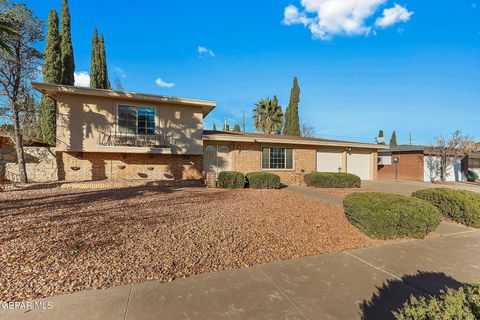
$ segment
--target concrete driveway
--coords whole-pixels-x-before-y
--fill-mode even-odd
[[[167,283],[154,281],[95,291],[89,291],[39,300],[39,306],[52,306],[51,310],[10,310],[0,309],[0,319],[100,319],[104,320],[183,319],[359,319],[392,319],[392,311],[400,307],[412,294],[418,296],[429,295],[446,286],[456,288],[472,280],[480,280],[480,231],[458,225],[445,223],[426,240],[396,242],[385,245],[272,263],[252,267],[200,275]]]
[[[463,183],[459,182],[452,185],[434,184],[427,182],[404,180],[378,180],[376,181],[362,181],[362,188],[368,189],[374,191],[381,192],[385,192],[403,195],[411,195],[412,192],[423,189],[430,188],[437,188],[441,187],[443,188],[460,189],[472,191],[476,192],[480,192],[480,185],[471,183]]]

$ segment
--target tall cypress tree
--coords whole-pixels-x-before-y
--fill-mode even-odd
[[[98,46],[99,45],[100,63],[101,81],[103,90],[104,89],[111,89],[111,85],[108,76],[108,70],[106,54],[104,36],[102,35],[99,40]]]
[[[394,131],[393,131],[390,141],[390,146],[396,146],[398,145],[397,142],[396,132]]]
[[[58,27],[58,16],[56,11],[53,8],[49,13],[47,25],[48,25],[46,40],[46,45],[44,54],[43,81],[46,83],[51,83],[60,84],[62,79],[61,48],[61,42]],[[40,109],[40,128],[42,139],[46,142],[52,144],[55,142],[56,119],[56,105],[55,101],[45,95],[42,97]]]
[[[95,27],[92,39],[91,61],[90,76],[90,87],[93,88],[102,88],[102,85],[100,77],[101,77],[100,61],[99,44],[98,33],[96,28]]]
[[[300,127],[299,120],[298,109],[300,98],[300,90],[297,77],[294,77],[293,81],[293,85],[291,91],[289,104],[287,108],[286,122],[285,129],[285,135],[300,136]]]
[[[70,13],[68,4],[68,0],[63,0],[62,6],[61,25],[61,51],[62,73],[62,78],[61,83],[67,85],[74,85],[74,73],[75,69],[73,48],[71,36],[71,22]]]

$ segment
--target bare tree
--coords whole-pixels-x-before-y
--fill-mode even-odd
[[[446,181],[449,172],[452,168],[469,154],[476,151],[476,147],[475,142],[471,136],[464,135],[458,130],[446,137],[442,136],[435,137],[433,142],[426,151],[428,157],[427,161],[427,165],[433,177],[433,172],[439,172],[440,174],[441,181]]]
[[[314,127],[309,125],[305,123],[303,123],[302,122],[300,132],[301,130],[301,136],[304,137],[308,138],[312,138],[316,137],[316,133]]]
[[[43,22],[32,14],[34,13],[21,3],[12,3],[7,0],[0,0],[0,20],[9,23],[19,32],[15,34],[0,32],[1,39],[13,54],[9,54],[0,51],[0,97],[1,101],[0,112],[0,116],[9,118],[13,124],[13,138],[17,155],[17,161],[19,169],[19,180],[24,183],[28,182],[26,171],[23,144],[22,118],[26,119],[25,114],[31,109],[32,103],[31,81],[35,79],[38,73],[38,67],[43,56],[41,52],[34,48],[35,43],[43,40]]]

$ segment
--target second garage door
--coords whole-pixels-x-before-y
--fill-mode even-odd
[[[371,160],[371,152],[352,152],[348,154],[347,161],[347,172],[354,174],[358,176],[363,180],[371,180],[371,167],[372,169]]]

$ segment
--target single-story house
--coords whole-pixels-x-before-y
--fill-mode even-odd
[[[393,146],[386,150],[380,150],[378,153],[378,178],[390,180],[396,179],[403,180],[434,181],[440,181],[440,157],[433,155],[428,151],[432,148],[428,146],[416,145],[400,145],[398,146]],[[465,174],[464,161],[458,160],[448,167],[447,174],[447,182],[464,181]]]
[[[57,101],[56,153],[59,165],[58,171],[59,179],[79,181],[110,179],[146,179],[201,180],[210,172],[217,173],[221,170],[234,170],[246,173],[256,171],[274,172],[280,175],[284,183],[298,183],[303,174],[315,171],[330,172],[351,172],[366,180],[376,179],[377,151],[388,147],[374,144],[274,135],[203,130],[203,119],[217,106],[214,101],[192,99],[41,83],[34,83],[33,87]]]
[[[468,171],[472,171],[475,172],[480,178],[480,152],[476,152],[467,156],[467,157],[464,162],[465,167],[466,165],[467,173]]]

